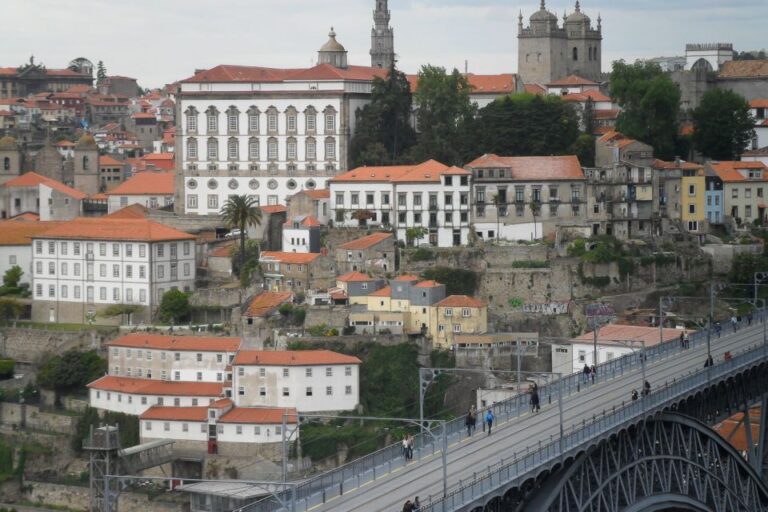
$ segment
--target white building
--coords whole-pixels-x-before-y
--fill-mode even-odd
[[[309,351],[262,351],[240,350],[233,361],[233,379],[232,383],[233,399],[237,407],[263,407],[294,408],[300,412],[315,412],[348,411],[354,410],[359,405],[359,366],[361,362],[358,358],[323,350]]]
[[[222,65],[201,72],[181,82],[178,97],[176,147],[181,169],[178,193],[184,200],[177,200],[177,210],[192,214],[206,215],[217,214],[230,194],[245,194],[255,197],[261,205],[284,204],[287,197],[303,189],[324,189],[328,178],[347,168],[349,142],[355,130],[355,112],[369,102],[373,77],[386,77],[387,69],[347,65],[346,51],[331,31],[328,42],[318,52],[318,65],[302,69],[282,69]]]
[[[653,327],[613,324],[608,324],[599,328],[597,339],[598,364],[635,352],[639,354],[643,351],[643,342],[646,348],[659,344],[660,340],[659,327]],[[552,344],[552,371],[559,373],[577,373],[583,370],[585,364],[592,366],[594,351],[594,332],[589,332],[560,344]],[[662,331],[663,341],[677,340],[684,331],[665,327]]]
[[[685,70],[691,70],[718,71],[723,63],[733,60],[734,56],[733,45],[729,43],[707,43],[703,44],[687,44],[685,54],[686,61]]]
[[[39,215],[40,220],[44,221],[55,220],[71,220],[83,214],[83,201],[87,195],[60,182],[33,172],[28,172],[4,183],[0,188],[0,218],[4,219],[14,217],[26,213],[34,213]]]
[[[121,321],[120,316],[112,319],[98,315],[111,305],[135,305],[144,308],[133,316],[135,321],[145,321],[155,311],[165,292],[174,289],[189,291],[194,289],[196,268],[195,259],[195,237],[161,224],[144,219],[80,218],[59,225],[33,237],[33,301],[32,316],[35,321],[86,323],[96,321]]]
[[[108,214],[112,213],[133,204],[138,204],[147,208],[155,209],[169,206],[173,204],[175,187],[175,173],[171,171],[144,171],[136,174],[106,194],[108,198]]]
[[[168,381],[213,382],[231,382],[231,371],[229,367],[240,345],[241,339],[230,337],[200,337],[159,335],[140,332],[126,335],[107,343],[109,351],[109,374],[114,376],[135,377]]]
[[[455,167],[450,167],[433,160],[417,165],[370,167],[361,167],[335,177],[329,181],[334,224],[341,227],[370,226],[393,227],[398,240],[406,242],[406,229],[414,227],[423,227],[427,234],[413,242],[417,245],[428,244],[441,247],[459,246],[468,244],[469,228],[471,172]]]
[[[284,252],[311,253],[315,253],[320,252],[320,222],[314,216],[303,216],[299,217],[291,218],[283,225],[282,246]]]
[[[0,276],[4,275],[11,267],[18,266],[24,271],[19,283],[31,284],[33,272],[32,257],[32,237],[60,224],[56,222],[48,222],[13,220],[0,221]]]

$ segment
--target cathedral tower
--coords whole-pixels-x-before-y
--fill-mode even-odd
[[[373,14],[374,20],[374,26],[372,30],[370,56],[371,54],[371,66],[385,69],[389,69],[393,65],[395,60],[394,43],[394,34],[393,30],[390,26],[390,13],[387,0],[376,0],[376,8]]]

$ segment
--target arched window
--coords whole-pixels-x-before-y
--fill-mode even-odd
[[[334,137],[327,137],[325,140],[325,160],[336,160],[336,143]]]
[[[297,144],[296,139],[292,138],[288,138],[286,145],[286,159],[290,161],[296,160],[297,156]]]
[[[271,137],[268,141],[268,160],[278,160],[278,144],[277,139]]]
[[[207,120],[207,133],[212,134],[218,133],[218,116],[219,112],[215,107],[211,106],[206,112]]]
[[[10,163],[10,159],[11,158],[5,157],[3,161],[3,167],[5,171],[9,171],[10,169],[11,164]]]
[[[227,112],[227,127],[228,133],[233,134],[239,133],[239,112],[235,106],[230,106]]]
[[[316,159],[316,154],[317,152],[315,139],[310,137],[306,139],[305,156],[306,161],[312,161]]]
[[[197,140],[193,138],[189,138],[187,141],[187,155],[188,159],[198,159],[198,149]]]
[[[260,155],[259,140],[256,138],[251,138],[249,141],[249,160],[255,161],[259,161]]]
[[[335,133],[336,129],[336,112],[334,108],[328,105],[324,111],[324,125],[326,134],[331,134]]]
[[[278,133],[278,110],[274,107],[270,107],[267,111],[267,129],[269,133]]]
[[[249,133],[255,134],[259,133],[260,127],[260,112],[258,108],[252,105],[248,111],[248,127]]]
[[[88,156],[83,156],[82,159],[82,169],[84,170],[88,170],[89,166],[89,160]]]
[[[186,112],[187,132],[190,133],[196,133],[198,128],[198,111],[194,107],[190,107]]]
[[[316,130],[316,126],[317,112],[313,106],[308,106],[304,112],[305,116],[305,128],[306,132],[310,132],[314,133]]]
[[[207,142],[207,155],[209,160],[213,161],[218,160],[218,142],[216,138],[209,138]]]
[[[286,117],[286,131],[289,133],[297,133],[297,122],[298,114],[296,109],[292,105],[286,109],[285,113]]]
[[[228,160],[239,160],[239,141],[235,138],[230,138],[228,141]]]
[[[572,50],[572,57],[574,61],[577,61],[578,59],[578,48],[576,47],[575,46]]]

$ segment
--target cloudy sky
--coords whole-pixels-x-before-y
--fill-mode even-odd
[[[317,50],[326,40],[329,27],[334,25],[339,40],[349,51],[349,63],[368,65],[373,0],[70,0],[3,0],[2,66],[15,66],[28,61],[31,53],[49,67],[65,67],[71,59],[82,56],[95,62],[103,60],[109,73],[137,77],[143,87],[153,87],[191,76],[194,70],[223,63],[283,67],[302,67],[311,65]],[[737,50],[760,49],[766,47],[767,0],[582,0],[582,10],[595,21],[599,12],[603,19],[603,66],[608,71],[612,60],[682,54],[686,42],[732,42]],[[463,68],[467,60],[470,72],[481,73],[515,72],[517,67],[517,17],[520,9],[526,18],[539,7],[537,0],[389,0],[400,68],[413,73],[424,63]],[[547,0],[547,7],[559,16],[573,10],[573,2]]]

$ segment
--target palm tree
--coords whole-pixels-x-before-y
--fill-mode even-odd
[[[256,204],[256,200],[253,196],[241,195],[235,195],[229,197],[222,207],[220,212],[225,225],[231,230],[235,229],[239,230],[240,246],[240,266],[241,272],[245,265],[246,249],[246,231],[248,227],[261,225],[262,217],[262,211]]]

